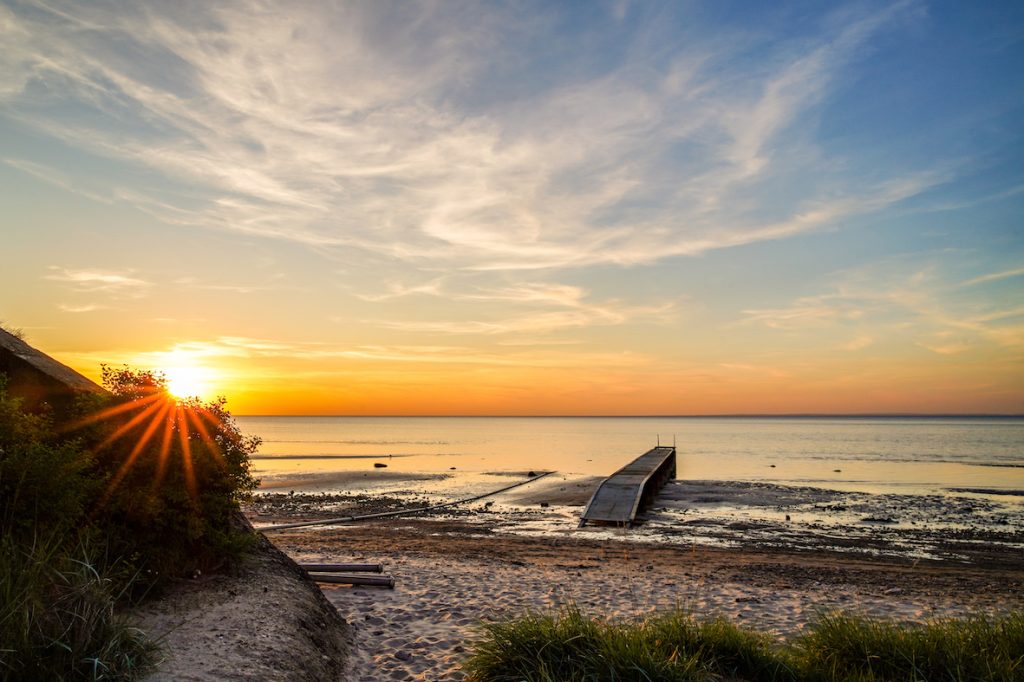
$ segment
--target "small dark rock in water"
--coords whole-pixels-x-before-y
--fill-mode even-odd
[[[451,468],[450,466],[450,470],[456,470],[456,467],[452,466]]]
[[[533,471],[532,470],[527,473],[528,478],[529,477],[535,477],[537,474]]]
[[[776,465],[772,464],[768,466],[771,468],[776,468]]]
[[[785,519],[786,521],[790,521],[790,515],[786,514],[788,515],[785,515]]]
[[[407,661],[411,660],[412,656],[408,651],[400,650],[395,653],[395,658],[402,661]]]
[[[374,463],[374,467],[377,468],[387,468],[387,464],[381,463]]]
[[[842,471],[841,469],[834,469],[833,471],[836,473],[838,473]]]
[[[862,522],[871,523],[875,523],[892,524],[897,523],[896,519],[889,517],[878,517],[870,516],[862,519]]]
[[[550,506],[548,502],[540,502],[540,507],[545,508],[549,507]]]

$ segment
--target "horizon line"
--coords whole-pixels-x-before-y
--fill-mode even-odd
[[[1024,419],[1024,413],[903,413],[899,412],[869,413],[737,413],[691,414],[547,414],[245,414],[235,413],[235,417],[283,417],[324,418],[541,418],[564,419],[570,418],[589,419],[598,419],[602,418],[617,419],[637,418],[642,419],[694,419],[709,418],[713,419],[736,418],[788,418],[792,419],[833,418],[861,419],[874,418],[919,418],[940,419],[944,418],[999,419]]]

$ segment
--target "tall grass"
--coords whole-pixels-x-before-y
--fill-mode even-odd
[[[905,627],[891,621],[872,620],[850,615],[832,614],[821,617],[810,633],[794,642],[805,669],[813,673],[812,679],[826,681],[855,680],[870,681],[892,680],[1021,682],[1024,678],[1024,610],[1000,618],[977,616],[964,619],[937,619],[922,627]]]
[[[38,539],[30,543],[16,542],[9,536],[0,538],[0,680],[136,680],[154,664],[157,646],[113,611],[120,594],[114,591],[114,583],[97,569],[88,549],[82,546],[78,556],[69,556],[60,538]]]
[[[946,682],[1024,682],[1024,611],[997,618],[973,617],[961,620],[941,619],[919,626],[839,614],[822,615],[807,634],[785,643],[763,634],[745,630],[723,619],[700,621],[678,610],[637,622],[607,622],[588,618],[572,605],[553,615],[531,613],[511,621],[482,624],[482,635],[465,667],[471,679],[480,682],[589,682],[602,680],[645,681],[737,680],[814,682],[852,681]]]
[[[742,630],[722,618],[700,623],[684,612],[671,612],[634,624],[610,623],[587,618],[574,606],[568,606],[556,615],[530,614],[508,622],[483,624],[484,633],[466,667],[472,679],[494,681],[579,682],[597,680],[657,680],[676,681],[705,680],[717,677],[769,680],[790,680],[787,663],[772,654],[772,641],[765,635]]]

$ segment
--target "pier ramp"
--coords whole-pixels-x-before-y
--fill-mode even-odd
[[[648,506],[667,481],[674,479],[676,474],[676,448],[672,446],[658,446],[648,451],[614,473],[602,482],[585,508],[579,526],[583,527],[588,523],[630,527],[634,524],[638,513]]]

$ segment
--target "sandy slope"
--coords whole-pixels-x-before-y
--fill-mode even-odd
[[[132,613],[139,628],[160,640],[166,660],[146,679],[155,681],[202,680],[266,680],[323,681],[344,679],[351,634],[347,625],[303,572],[271,543],[263,538],[237,574],[204,577],[178,585],[162,598],[145,604]]]

